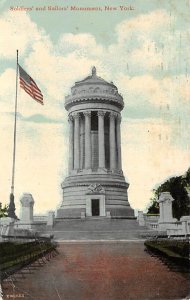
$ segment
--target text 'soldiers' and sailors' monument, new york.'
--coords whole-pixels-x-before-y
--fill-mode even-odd
[[[97,75],[96,68],[93,66],[91,75],[82,80],[75,83],[71,90],[71,95],[65,97],[65,107],[68,112],[69,122],[69,173],[62,184],[63,194],[63,200],[57,212],[57,218],[78,218],[82,216],[91,217],[97,216],[104,217],[108,216],[117,217],[134,218],[134,210],[129,206],[127,191],[129,185],[124,178],[122,169],[121,146],[121,135],[120,131],[121,119],[121,112],[124,107],[123,99],[115,85],[106,81]]]

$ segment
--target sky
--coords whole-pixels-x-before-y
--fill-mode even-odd
[[[122,126],[121,124],[123,170],[127,180],[130,184],[128,192],[130,205],[135,209],[146,210],[152,196],[152,190],[169,177],[183,174],[190,166],[190,53],[189,48],[190,30],[189,26],[190,8],[190,0],[173,1],[157,0],[105,1],[77,0],[18,0],[4,1],[0,0],[0,155],[0,202],[8,204],[11,184],[16,68],[16,49],[19,49],[19,63],[37,83],[44,95],[44,107],[36,102],[22,90],[18,89],[17,139],[15,183],[15,203],[19,214],[20,198],[24,192],[31,193],[35,201],[34,214],[43,214],[59,206],[62,200],[61,183],[68,174],[68,130],[67,113],[64,108],[64,99],[75,81],[81,80],[90,74],[92,66],[96,66],[98,75],[108,81],[113,81],[124,98],[125,107],[122,113]],[[83,7],[82,11],[72,9]],[[51,6],[57,10],[47,10]],[[85,10],[92,7],[98,10]]]

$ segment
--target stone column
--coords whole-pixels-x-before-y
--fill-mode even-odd
[[[115,170],[116,168],[116,144],[115,127],[115,119],[117,115],[115,114],[117,113],[111,112],[109,116],[110,118],[110,128],[109,133],[110,149],[110,168],[111,170]]]
[[[145,226],[145,220],[144,216],[143,211],[138,211],[138,220],[139,226]]]
[[[174,200],[170,193],[168,192],[162,192],[158,200],[160,211],[160,217],[158,221],[159,227],[158,229],[162,231],[162,230],[166,231],[165,230],[169,229],[169,223],[173,223],[177,221],[177,220],[173,218],[172,211],[172,203]]]
[[[31,194],[27,193],[24,193],[20,200],[21,204],[21,222],[24,223],[31,224],[33,221],[33,212],[34,200]]]
[[[1,239],[1,235],[7,235],[5,236],[13,235],[15,234],[14,227],[16,223],[14,218],[7,217],[3,217],[1,218],[0,219],[0,237]]]
[[[74,169],[77,170],[79,169],[80,163],[79,165],[80,153],[79,151],[80,147],[80,133],[79,128],[80,130],[79,125],[79,117],[80,117],[79,113],[73,113],[74,123]]]
[[[86,111],[84,112],[85,120],[85,169],[91,169],[91,111]]]
[[[98,111],[98,136],[99,152],[99,168],[105,168],[105,146],[104,129],[104,118],[105,112],[103,111]]]
[[[55,215],[54,211],[49,211],[48,214],[47,222],[47,226],[51,227],[52,228],[54,224],[54,221]]]
[[[72,171],[74,166],[73,167],[74,160],[73,162],[74,154],[74,124],[72,115],[69,115],[68,122],[69,120],[69,172],[71,172]]]
[[[189,227],[190,220],[190,216],[184,216],[180,218],[180,222],[182,222],[182,234],[185,235],[190,234],[190,225]]]
[[[170,193],[168,192],[162,192],[158,200],[159,205],[160,209],[160,217],[159,222],[169,222],[173,221],[172,208],[172,203],[174,200]]]
[[[117,166],[118,170],[122,170],[122,166],[121,151],[121,133],[120,128],[121,120],[121,116],[122,115],[118,114],[117,119],[117,148],[118,154],[117,161],[118,159],[117,164]]]
[[[164,220],[164,215],[163,206],[163,202],[159,202],[159,215],[160,213],[159,220],[160,222]]]
[[[85,152],[84,147],[84,121],[81,117],[80,122],[80,169],[84,169],[84,150]]]

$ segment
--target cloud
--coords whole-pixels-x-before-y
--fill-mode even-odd
[[[124,111],[124,116],[134,118],[138,117],[141,118],[161,118],[168,121],[179,121],[183,123],[189,124],[190,122],[189,116],[190,112],[190,87],[189,82],[190,78],[185,75],[165,77],[160,79],[155,78],[151,75],[135,76],[131,77],[127,75],[119,75],[117,79],[119,89],[123,96],[125,101],[126,107]]]
[[[16,77],[15,70],[9,68],[7,69],[6,69],[4,73],[0,74],[0,88],[1,92],[0,99],[1,99],[0,104],[0,111],[2,112],[6,112],[11,111],[12,106],[14,105],[15,95],[15,89]]]
[[[136,105],[138,108],[140,103],[141,106],[145,104],[148,105],[152,104],[152,106],[156,107],[160,107],[163,103],[167,103],[166,95],[165,95],[164,91],[161,87],[161,81],[156,79],[150,75],[145,75],[141,76],[136,76],[132,77],[126,76],[122,76],[118,78],[120,89],[122,93],[127,95],[127,103],[130,107]],[[134,105],[134,99],[136,100]]]
[[[116,30],[118,38],[119,43],[123,43],[123,42],[132,40],[135,37],[138,41],[142,41],[143,40],[145,36],[152,37],[152,38],[159,34],[164,29],[170,25],[173,20],[173,16],[172,18],[165,10],[157,10],[151,12],[147,14],[141,14],[129,20],[125,20],[116,26]]]
[[[97,44],[95,37],[90,34],[85,33],[75,34],[67,33],[60,36],[58,47],[60,53],[64,54],[73,52],[77,53],[78,56],[87,56],[96,58],[98,56],[102,55],[104,50],[105,50],[103,46]]]
[[[37,24],[31,21],[30,17],[26,13],[22,13],[22,19],[18,13],[5,12],[2,16],[0,20],[0,34],[1,38],[0,53],[0,59],[14,59],[16,56],[16,49],[19,49],[22,55],[26,55],[27,51],[32,48],[33,42],[37,42],[42,39],[45,41],[48,38],[45,34],[44,30],[38,28]],[[32,36],[29,34],[32,33]]]
[[[24,118],[22,115],[22,120],[30,122],[39,123],[63,123],[63,121],[61,120],[49,118],[41,114],[36,114],[34,115],[33,115],[27,118]]]
[[[186,149],[182,149],[171,143],[172,125],[160,119],[132,120],[128,119],[122,126],[122,154],[123,168],[130,184],[128,192],[129,192],[129,201],[134,208],[144,209],[148,203],[148,201],[152,195],[152,190],[155,186],[163,181],[170,176],[182,174],[188,169],[190,158],[190,144]]]
[[[16,205],[19,209],[19,198],[23,192],[28,192],[32,193],[35,200],[35,212],[39,211],[43,212],[53,208],[57,204],[61,201],[61,189],[60,185],[67,172],[67,160],[65,159],[67,151],[67,136],[63,134],[63,124],[31,123],[20,121],[17,122],[17,137],[16,160],[15,193]],[[12,118],[6,116],[1,119],[4,125],[0,127],[1,143],[0,151],[1,163],[0,177],[1,185],[0,189],[1,201],[8,203],[8,199],[10,190],[11,182],[12,156],[13,138],[13,122]]]
[[[147,72],[152,74],[157,77],[163,77],[166,75],[174,75],[184,73],[184,71],[189,72],[190,66],[190,55],[188,47],[189,41],[189,25],[182,29],[179,30],[175,15],[171,15],[165,10],[157,10],[146,14],[140,15],[134,18],[125,20],[117,25],[116,28],[117,42],[109,46],[107,56],[113,58],[113,62],[115,69],[128,74],[130,76],[146,74]]]

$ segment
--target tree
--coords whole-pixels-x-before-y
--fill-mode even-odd
[[[179,219],[183,216],[185,215],[189,215],[190,211],[190,201],[188,192],[190,191],[190,167],[187,172],[182,176],[173,177],[167,180],[158,187],[157,189],[153,190],[154,193],[154,197],[152,202],[149,208],[148,209],[148,213],[150,213],[156,209],[156,202],[162,191],[163,192],[170,192],[170,193],[174,199],[173,204],[172,202],[173,210],[173,217]]]
[[[8,215],[7,213],[8,207],[7,205],[4,205],[4,207],[2,207],[2,203],[0,201],[0,218],[5,217],[9,216]]]
[[[155,197],[150,199],[151,203],[148,209],[147,214],[159,214],[159,205],[156,198]]]

